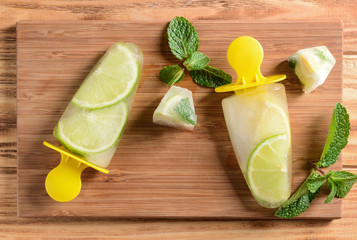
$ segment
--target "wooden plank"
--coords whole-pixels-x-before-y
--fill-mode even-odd
[[[18,212],[20,216],[99,216],[169,218],[272,218],[274,210],[261,208],[253,199],[238,168],[224,123],[220,101],[230,94],[216,94],[210,89],[198,87],[188,77],[179,85],[193,90],[199,122],[193,134],[152,124],[151,115],[167,88],[156,77],[163,66],[177,62],[169,51],[164,36],[166,22],[90,22],[32,21],[19,23],[17,27],[18,133]],[[241,23],[234,21],[193,21],[200,37],[200,50],[210,56],[212,65],[233,73],[224,59],[226,48],[233,39],[241,35],[249,35],[258,39],[264,47],[265,55],[262,71],[265,75],[287,72],[288,80],[284,82],[287,90],[292,130],[293,148],[294,190],[301,183],[308,173],[306,161],[318,159],[326,137],[329,123],[334,104],[342,98],[342,26],[338,23]],[[109,168],[111,172],[108,176],[89,170],[84,173],[82,193],[72,202],[64,204],[56,203],[47,196],[44,189],[44,179],[49,170],[57,164],[58,156],[41,145],[42,140],[54,141],[52,130],[63,111],[84,77],[107,48],[115,41],[134,42],[142,48],[145,58],[145,63],[140,84],[126,130],[116,154]],[[338,61],[328,81],[311,95],[304,95],[296,78],[289,70],[284,59],[298,49],[318,45],[327,45]],[[310,210],[303,214],[302,218],[337,218],[341,216],[340,200],[326,206],[323,196],[313,202]],[[333,168],[341,170],[341,160]],[[287,30],[291,31],[290,35],[282,37]]]

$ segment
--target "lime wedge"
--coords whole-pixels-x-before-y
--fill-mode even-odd
[[[290,143],[290,137],[291,139],[290,131],[290,127],[288,115],[284,109],[278,105],[270,101],[265,101],[265,108],[258,123],[256,133],[257,139],[265,139],[274,135],[286,133],[287,135],[287,142]]]
[[[70,104],[55,129],[54,134],[57,139],[67,148],[71,151],[84,156],[89,154],[100,153],[107,150],[115,145],[119,140],[125,126],[128,114],[128,110],[126,105],[124,102],[120,102],[110,107],[93,110],[78,107],[74,104]]]
[[[142,54],[139,48],[133,44],[129,43],[116,43],[108,49],[106,53],[92,70],[86,78],[72,100],[72,102],[79,106],[91,109],[95,109],[110,106],[124,99],[134,91],[137,85],[140,75],[143,59]]]
[[[192,119],[189,117],[196,118],[192,94],[190,90],[180,87],[172,86],[162,99],[159,105],[154,112],[153,117],[153,122],[157,124],[176,128],[189,130],[193,130],[195,125],[183,117],[178,110],[177,107],[179,107],[179,103],[183,100],[187,98],[188,107],[190,107],[191,115],[186,117]]]
[[[276,208],[289,198],[290,194],[290,182],[288,156],[290,150],[290,146],[287,140],[287,134],[279,134],[264,140],[256,146],[249,158],[247,166],[247,182],[254,197],[258,203],[264,207],[271,208]]]

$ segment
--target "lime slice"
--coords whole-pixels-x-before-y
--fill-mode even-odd
[[[287,134],[280,134],[266,139],[259,143],[250,155],[247,166],[247,181],[253,195],[257,202],[264,207],[271,208],[275,208],[281,205],[285,201],[287,200],[290,195],[290,188],[291,184],[290,179],[290,173],[288,160],[288,156],[290,149],[290,145],[287,140]]]
[[[259,121],[256,129],[257,139],[265,139],[274,135],[286,133],[287,135],[287,142],[291,143],[290,142],[290,127],[288,115],[284,109],[278,105],[270,101],[265,101],[265,110],[263,110],[262,116]]]
[[[109,49],[89,74],[84,81],[72,100],[72,102],[82,107],[93,109],[100,108],[112,105],[122,100],[132,93],[135,89],[139,80],[142,63],[142,54],[139,48],[130,43],[117,43],[112,46]]]
[[[187,98],[189,107],[192,109],[191,114],[196,116],[194,112],[195,111],[194,106],[192,94],[190,90],[176,86],[172,86],[162,99],[159,105],[154,112],[153,117],[153,121],[154,123],[166,126],[173,127],[181,129],[194,130],[194,124],[192,124],[179,113],[181,112],[176,110],[179,104],[183,99]]]
[[[185,97],[181,95],[173,95],[166,100],[162,102],[154,113],[153,118],[153,122],[157,124],[173,127],[178,128],[193,130],[194,125],[185,122],[180,116],[174,109],[178,106],[179,102]]]
[[[289,62],[292,68],[295,72],[303,86],[303,90],[305,93],[309,93],[324,83],[330,73],[336,62],[336,60],[329,50],[326,46],[319,46],[310,48],[302,49],[293,54],[289,58]]]
[[[174,109],[178,104],[184,97],[185,96],[179,95],[174,95],[170,97],[169,97],[166,102],[167,103],[163,104],[162,113],[165,114],[169,115],[169,114],[173,115],[177,115],[176,114],[174,110]]]
[[[118,141],[122,133],[125,126],[128,114],[128,110],[126,105],[123,101],[109,107],[100,109],[92,110],[81,108],[73,104],[70,104],[56,127],[54,134],[61,143],[70,150],[81,155],[85,155],[103,152],[114,146]]]

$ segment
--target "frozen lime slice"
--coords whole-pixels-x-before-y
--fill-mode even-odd
[[[197,122],[197,117],[195,113],[194,105],[193,101],[192,92],[187,89],[175,86],[172,86],[162,99],[159,105],[155,111],[153,115],[153,122],[157,124],[178,128],[182,129],[193,130]]]
[[[262,113],[261,117],[259,121],[256,129],[257,139],[265,139],[274,135],[286,133],[287,135],[287,140],[290,144],[290,127],[288,115],[284,109],[278,105],[268,100],[265,103],[265,108]]]
[[[72,100],[72,102],[82,107],[93,109],[100,108],[112,105],[120,101],[130,95],[136,88],[140,75],[143,59],[141,51],[138,47],[131,43],[117,43],[110,47],[104,56],[100,60],[86,78]]]
[[[293,54],[289,58],[289,67],[294,70],[299,79],[303,86],[303,90],[305,93],[309,93],[324,83],[336,62],[334,57],[326,46],[319,46],[310,48],[302,49]]]
[[[128,114],[128,110],[126,105],[124,102],[120,102],[112,106],[105,108],[92,110],[79,107],[73,104],[69,105],[67,110],[58,123],[54,133],[57,139],[66,147],[73,152],[83,155],[99,153],[109,149],[118,142],[125,126]]]
[[[284,201],[288,199],[290,195],[290,186],[291,184],[289,174],[288,154],[290,146],[287,141],[287,134],[279,134],[264,140],[259,144],[258,144],[249,157],[247,168],[247,182],[254,197],[258,203],[264,207],[271,208],[275,208],[281,205]]]
[[[184,97],[185,96],[179,95],[174,95],[170,97],[169,97],[163,105],[162,108],[162,113],[167,114],[175,114],[174,109],[178,104]]]

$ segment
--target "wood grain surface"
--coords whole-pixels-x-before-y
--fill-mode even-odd
[[[287,221],[279,220],[239,221],[159,221],[119,220],[111,218],[90,219],[84,218],[16,218],[17,208],[16,114],[16,22],[22,20],[135,20],[139,21],[148,20],[170,21],[175,15],[181,15],[191,19],[233,19],[243,21],[279,21],[283,20],[296,21],[344,21],[343,102],[350,114],[352,127],[348,145],[343,152],[343,169],[357,173],[356,149],[357,145],[357,49],[357,3],[353,1],[312,0],[304,1],[296,0],[290,1],[284,0],[264,1],[266,0],[238,1],[229,0],[217,1],[198,0],[194,1],[135,1],[131,0],[115,1],[70,1],[2,0],[0,4],[0,99],[1,108],[0,115],[0,152],[0,239],[7,239],[196,239],[255,239],[263,237],[267,239],[357,239],[357,189],[356,185],[342,203],[342,219],[332,221],[298,220]]]
[[[18,110],[17,114],[18,180],[18,216],[59,216],[175,218],[273,218],[274,209],[266,209],[259,206],[252,197],[237,163],[225,124],[221,104],[223,98],[232,94],[215,94],[213,89],[198,87],[188,76],[178,85],[192,90],[198,122],[193,133],[152,124],[152,115],[159,102],[169,88],[158,79],[160,68],[177,62],[169,50],[165,34],[167,22],[92,22],[50,21],[30,22],[17,23],[17,80]],[[212,59],[210,64],[233,74],[226,59],[226,50],[231,41],[239,36],[251,36],[259,40],[265,50],[262,71],[265,75],[284,73],[289,75],[284,83],[286,87],[292,135],[293,157],[293,191],[299,186],[310,172],[308,162],[318,160],[327,136],[332,112],[336,102],[341,102],[342,90],[342,25],[338,23],[240,23],[236,21],[201,20],[192,22],[200,38],[200,50]],[[45,192],[44,181],[48,172],[59,163],[59,154],[46,148],[41,144],[43,140],[57,143],[52,135],[53,128],[84,78],[110,45],[117,41],[133,42],[142,49],[144,56],[144,66],[136,97],[128,121],[127,126],[116,153],[109,167],[109,176],[93,171],[86,171],[82,177],[83,185],[81,194],[73,201],[62,204],[53,201]],[[308,96],[303,93],[299,82],[289,69],[285,59],[299,49],[326,44],[336,59],[336,64],[324,85]],[[300,218],[341,218],[341,201],[337,200],[328,205],[323,203],[327,194],[322,194]],[[343,164],[339,161],[332,168],[341,169]],[[289,37],[281,37],[289,30]]]

